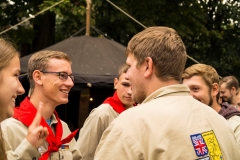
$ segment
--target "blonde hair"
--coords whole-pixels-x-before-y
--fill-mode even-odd
[[[12,44],[1,38],[0,39],[0,75],[2,70],[3,69],[7,66],[9,65],[11,59],[12,59],[16,56],[20,57],[20,55],[18,51],[14,48]],[[5,152],[4,143],[1,129],[1,125],[0,128],[0,159],[3,160],[7,160],[7,158]],[[0,119],[2,119],[1,117]]]
[[[210,91],[212,88],[213,83],[217,83],[219,86],[220,77],[217,72],[212,66],[204,64],[195,64],[185,69],[182,76],[182,79],[188,79],[194,76],[201,76],[203,79],[206,85],[207,85]],[[219,97],[219,92],[216,97],[218,101]]]
[[[10,42],[8,42],[5,40],[1,38],[0,39],[0,71],[8,65],[11,59],[12,59],[16,56],[20,57],[20,54],[19,53],[13,46]]]
[[[127,47],[126,54],[132,54],[136,58],[138,66],[144,62],[147,57],[151,57],[156,68],[155,75],[160,79],[164,81],[172,79],[179,80],[180,82],[185,65],[187,57],[186,50],[185,46],[181,38],[174,29],[166,27],[150,27],[135,35],[129,42]]]
[[[37,52],[31,56],[28,62],[28,78],[29,76],[31,94],[34,90],[35,85],[34,82],[32,75],[35,70],[39,70],[42,71],[47,69],[48,65],[49,59],[62,59],[67,60],[70,64],[72,63],[70,59],[67,54],[59,51],[44,50],[42,51]]]

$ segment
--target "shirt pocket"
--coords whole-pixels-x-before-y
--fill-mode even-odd
[[[60,149],[59,152],[59,160],[73,160],[73,156],[71,151],[69,150],[64,150]]]

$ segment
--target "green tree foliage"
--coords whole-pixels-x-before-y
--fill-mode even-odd
[[[181,36],[187,48],[187,54],[200,62],[211,65],[216,68],[221,76],[230,75],[236,75],[240,80],[240,63],[239,59],[240,47],[239,48],[240,41],[239,26],[240,18],[238,14],[240,5],[238,0],[227,0],[223,1],[217,0],[163,0],[159,1],[153,0],[144,1],[140,0],[110,0],[115,4],[146,26],[166,26],[174,28]],[[144,28],[125,15],[105,0],[92,0],[92,5],[91,24],[102,31],[106,35],[126,46],[133,35],[144,29]],[[67,0],[62,3],[49,10],[56,15],[55,30],[55,43],[72,35],[85,26],[86,13],[85,8],[86,4],[86,0]],[[32,14],[36,13],[40,10],[45,9],[60,0],[44,0],[40,1],[20,0],[15,0],[15,5],[10,5],[8,0],[5,1],[0,3],[0,16],[0,30],[3,30],[11,25],[18,23],[24,17],[28,17],[30,13]],[[33,39],[37,36],[39,31],[33,27],[36,24],[41,23],[41,19],[36,19],[30,21],[29,25],[22,25],[16,30],[9,31],[6,35],[19,45],[26,43],[33,43]],[[192,60],[188,60],[187,65],[195,64]],[[91,30],[92,36],[97,36],[96,32]]]
[[[238,0],[227,0],[225,3],[218,0],[187,0],[163,0],[159,1],[151,0],[146,1],[136,0],[133,1],[125,0],[118,1],[116,0],[111,1],[131,15],[146,26],[168,26],[174,28],[181,36],[187,48],[187,53],[192,57],[201,63],[209,64],[216,68],[221,76],[230,75],[235,75],[240,79],[240,74],[238,71],[240,68],[239,54],[240,52],[239,48],[240,38],[239,29],[240,25],[239,12],[239,4]],[[119,11],[106,1],[96,0],[94,10],[95,11],[94,18],[96,22],[96,26],[114,39],[126,45],[130,38],[136,33],[144,29],[143,28]],[[188,60],[187,66],[195,63],[190,60]]]

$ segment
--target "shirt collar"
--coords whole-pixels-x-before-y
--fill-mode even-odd
[[[183,84],[178,84],[174,85],[171,85],[163,87],[160,88],[148,96],[142,103],[145,103],[157,98],[160,97],[168,95],[177,95],[182,94],[180,95],[184,94],[189,95],[190,91],[187,85]]]

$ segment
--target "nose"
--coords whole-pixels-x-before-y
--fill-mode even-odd
[[[17,95],[21,95],[25,93],[25,91],[21,83],[19,82],[21,81],[18,81],[19,85],[18,86]]]
[[[132,87],[130,87],[132,86],[128,87],[127,94],[132,95]]]
[[[68,76],[67,80],[65,81],[65,85],[67,85],[67,86],[72,88],[74,85],[74,83],[72,79]]]

